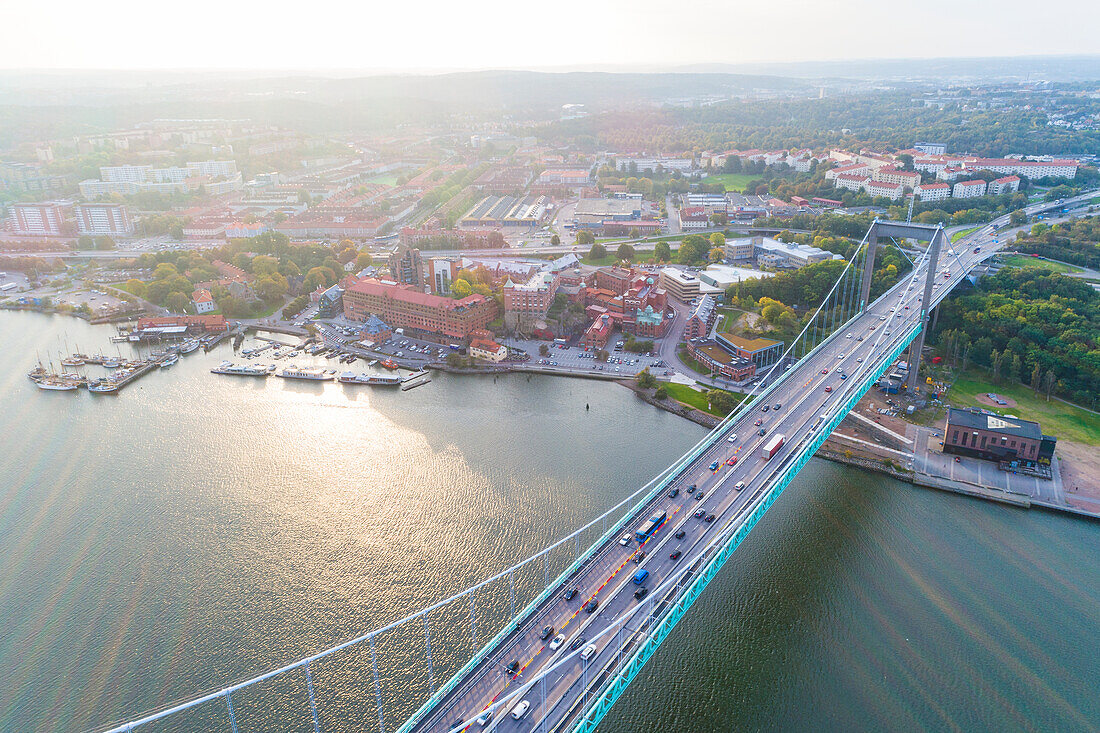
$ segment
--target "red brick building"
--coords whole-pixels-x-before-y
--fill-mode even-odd
[[[144,317],[139,319],[137,326],[138,331],[149,329],[167,327],[186,327],[189,332],[225,332],[228,328],[228,324],[224,316],[220,315],[189,315],[162,317]]]
[[[605,314],[597,318],[589,328],[585,331],[584,338],[585,349],[589,351],[595,351],[605,348],[609,340],[613,330],[613,321],[610,315]]]
[[[498,309],[495,301],[480,294],[474,294],[458,300],[424,293],[410,287],[372,278],[365,278],[348,287],[343,297],[345,317],[364,322],[373,314],[392,326],[412,329],[453,339],[466,340],[472,331],[484,328],[497,317]]]

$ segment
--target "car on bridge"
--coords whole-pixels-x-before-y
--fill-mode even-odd
[[[577,595],[579,591],[578,587],[575,586],[568,589],[563,595],[564,600],[569,601],[573,599]]]
[[[564,634],[559,633],[550,643],[549,646],[550,650],[552,651],[556,650],[561,647],[564,642],[566,638]]]
[[[682,530],[677,531],[674,536],[677,540],[681,540],[685,537],[686,533],[685,530],[680,529]]]
[[[596,611],[598,607],[598,599],[593,598],[585,604],[584,609],[586,612],[590,614]]]
[[[641,587],[634,592],[634,598],[638,600],[642,600],[646,596],[648,592],[648,587]]]
[[[717,461],[713,461],[710,465],[710,470],[713,471],[717,470],[719,466],[719,462]]]
[[[832,391],[832,387],[831,386],[827,386],[823,389],[826,393],[830,393]]]
[[[546,625],[543,629],[540,635],[540,639],[544,641],[553,635],[555,630],[552,625]]]
[[[670,553],[670,559],[673,560],[677,560],[682,555],[682,551],[678,549]]]
[[[737,462],[737,460],[736,456],[734,456],[727,459],[726,464],[728,466],[735,466]]]
[[[570,645],[570,649],[574,651],[584,646],[587,640],[582,636],[575,639]]]

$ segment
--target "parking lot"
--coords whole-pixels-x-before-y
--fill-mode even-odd
[[[88,290],[82,289],[60,293],[53,299],[59,305],[70,305],[76,307],[87,305],[95,313],[116,309],[124,305],[123,301],[110,295],[103,294]]]
[[[595,359],[595,352],[587,352],[580,346],[563,346],[540,340],[527,340],[505,339],[501,342],[512,349],[524,351],[529,355],[529,364],[576,371],[584,373],[611,373],[632,376],[647,368],[655,375],[660,375],[670,370],[655,352],[652,356],[615,350],[619,340],[608,343],[609,359],[607,363],[602,363]],[[545,345],[549,347],[548,353],[545,357],[540,354],[540,345]]]

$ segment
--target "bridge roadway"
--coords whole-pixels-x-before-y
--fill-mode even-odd
[[[411,719],[401,730],[422,731],[458,730],[495,702],[527,686],[523,693],[498,707],[487,727],[473,723],[471,729],[515,731],[569,730],[607,675],[602,673],[617,657],[625,658],[640,638],[653,610],[635,614],[622,629],[600,637],[596,654],[584,662],[578,654],[598,633],[622,625],[621,617],[635,605],[633,574],[642,567],[650,572],[646,585],[653,588],[675,574],[690,571],[688,564],[718,533],[742,520],[784,463],[812,436],[824,416],[858,391],[874,361],[898,348],[919,322],[927,259],[921,259],[919,268],[893,287],[820,348],[791,367],[771,393],[748,409],[672,480],[670,486],[621,523],[620,530],[559,586],[419,720]],[[941,249],[931,301],[937,304],[966,273],[1001,247],[988,226]],[[653,514],[663,511],[669,516],[665,523],[641,548],[634,539],[625,547],[618,542]],[[785,436],[784,446],[769,460],[762,457],[762,446],[776,432]],[[546,625],[567,637],[564,644],[553,652],[540,633]],[[524,699],[531,707],[520,721],[509,714]],[[556,665],[544,681],[530,684],[526,681]],[[712,524],[694,516],[699,511],[716,516]],[[593,614],[583,609],[591,599],[599,603]],[[569,587],[579,590],[571,601],[563,596]],[[516,673],[507,671],[512,662],[519,664]],[[655,607],[662,600],[646,598]],[[1003,226],[1007,216],[993,222]]]

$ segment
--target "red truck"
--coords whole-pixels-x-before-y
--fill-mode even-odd
[[[775,455],[784,444],[784,436],[781,434],[774,434],[767,440],[762,449],[762,457],[764,460],[768,460]]]

